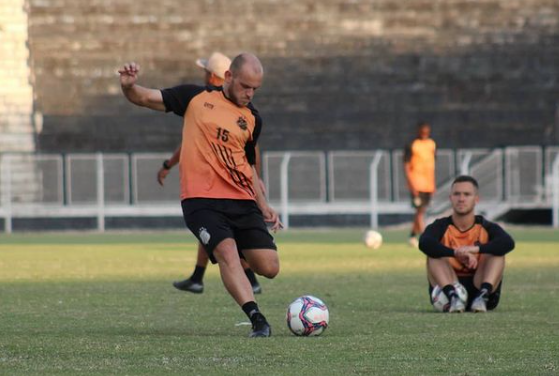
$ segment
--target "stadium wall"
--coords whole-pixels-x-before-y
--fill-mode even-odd
[[[33,106],[33,91],[31,83],[31,73],[28,64],[29,60],[28,37],[28,19],[24,0],[0,1],[0,152],[13,151],[22,151],[27,152],[35,150]]]
[[[124,62],[135,60],[142,65],[141,85],[163,87],[186,82],[201,82],[201,73],[194,63],[195,59],[219,50],[231,56],[245,50],[254,52],[262,58],[266,71],[265,83],[254,101],[264,116],[266,126],[262,140],[263,150],[318,150],[400,148],[414,133],[415,121],[423,119],[433,123],[435,139],[442,148],[518,145],[547,145],[559,143],[557,108],[559,97],[559,2],[555,0],[373,0],[353,1],[331,0],[238,0],[162,1],[133,0],[28,0],[30,64],[34,76],[35,110],[44,115],[43,129],[37,136],[39,151],[172,151],[179,142],[181,119],[169,114],[165,116],[131,106],[121,95],[116,70]]]

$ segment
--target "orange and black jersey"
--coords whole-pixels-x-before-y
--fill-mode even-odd
[[[432,193],[436,190],[435,177],[435,169],[436,147],[435,141],[430,138],[424,139],[417,138],[404,148],[404,162],[409,165],[410,170],[408,178],[415,189],[420,192]]]
[[[183,85],[161,90],[166,110],[184,118],[183,125],[180,165],[181,200],[189,198],[246,199],[255,200],[252,165],[256,162],[255,148],[262,126],[262,121],[256,109],[250,104],[246,107],[240,107],[226,98],[221,88],[192,85]]]
[[[439,219],[429,225],[421,236],[419,242],[419,249],[428,256],[433,258],[450,257],[451,263],[458,275],[468,275],[474,272],[467,269],[454,258],[454,249],[464,246],[470,246],[474,245],[479,246],[479,253],[502,256],[513,250],[515,245],[511,236],[498,225],[485,219],[481,216],[475,216],[475,221],[472,227],[464,231],[460,231],[452,222],[452,217],[447,217]]]

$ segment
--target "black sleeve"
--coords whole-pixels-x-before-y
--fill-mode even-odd
[[[499,225],[489,221],[483,220],[482,225],[488,232],[489,239],[488,243],[479,246],[479,254],[489,254],[497,256],[502,256],[508,253],[514,249],[515,243],[511,236],[500,227]]]
[[[166,113],[171,111],[177,115],[183,117],[189,104],[193,97],[205,90],[205,88],[201,86],[195,85],[181,85],[170,88],[162,89],[161,91],[163,99],[164,104],[166,108]]]
[[[255,165],[256,161],[256,150],[255,150],[257,143],[259,137],[261,132],[262,126],[262,120],[257,110],[251,105],[248,105],[252,113],[255,118],[255,127],[252,135],[252,139],[245,145],[245,151],[248,161],[250,165]]]
[[[450,222],[451,221],[447,218],[437,220],[426,228],[419,240],[419,247],[421,251],[429,257],[433,258],[450,257],[454,257],[454,250],[445,246],[440,242]]]
[[[411,161],[412,153],[412,143],[410,143],[406,145],[404,149],[404,155],[403,157],[404,163],[407,163]]]

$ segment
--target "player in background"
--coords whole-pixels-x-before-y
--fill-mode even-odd
[[[459,176],[453,182],[451,187],[450,200],[452,208],[452,216],[439,219],[428,226],[420,237],[419,246],[420,250],[427,255],[427,275],[429,283],[429,296],[436,285],[441,286],[450,303],[449,312],[462,312],[469,310],[476,312],[485,312],[496,308],[500,300],[503,274],[505,266],[505,255],[514,249],[514,240],[500,226],[485,219],[481,216],[475,214],[475,207],[479,200],[477,180],[469,176]],[[457,281],[466,288],[468,295],[468,301],[465,305],[458,297],[454,285]]]
[[[231,60],[226,56],[219,52],[214,52],[209,59],[197,59],[195,63],[205,71],[204,82],[206,86],[222,87],[225,77],[225,73],[229,68],[231,64]],[[207,255],[201,243],[198,243],[197,257],[194,270],[190,277],[184,280],[173,282],[173,286],[179,290],[195,293],[203,293],[204,288],[203,279],[209,260]],[[164,181],[172,168],[179,163],[181,147],[180,144],[171,157],[163,162],[162,167],[158,170],[157,179],[160,185],[164,186]],[[241,259],[241,262],[255,294],[261,293],[262,289],[254,273],[245,261]],[[256,171],[260,173],[260,155],[259,148],[256,149]],[[260,179],[258,179],[262,189],[264,187]]]
[[[262,127],[262,120],[251,102],[256,90],[262,85],[264,73],[262,65],[257,57],[251,54],[244,53],[237,56],[226,73],[223,88],[182,85],[162,90],[150,89],[136,84],[140,69],[137,63],[127,63],[119,70],[121,88],[126,98],[134,104],[155,110],[171,112],[184,118],[180,160],[181,202],[186,225],[203,245],[211,261],[218,264],[223,283],[229,293],[253,323],[250,337],[270,337],[271,328],[255,301],[254,294],[239,260],[244,257],[255,272],[268,278],[274,278],[279,272],[279,260],[274,241],[266,226],[267,221],[273,230],[281,229],[282,225],[277,214],[269,205],[256,180],[255,161],[255,149]]]
[[[414,217],[409,242],[413,247],[417,248],[418,244],[418,237],[423,231],[425,227],[424,219],[425,213],[434,193],[436,189],[435,174],[435,164],[436,144],[434,140],[430,138],[431,128],[429,124],[425,122],[419,122],[417,126],[417,138],[406,146],[404,154],[404,169],[407,182],[411,195],[412,201],[412,205],[415,209]]]

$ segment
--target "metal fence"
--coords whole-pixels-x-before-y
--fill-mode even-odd
[[[328,152],[273,152],[264,157],[264,175],[271,202],[281,209],[282,217],[288,226],[290,215],[309,214],[370,214],[372,228],[378,226],[378,215],[385,213],[411,213],[409,193],[403,167],[403,152],[399,150],[390,151],[378,150],[367,152],[334,151]],[[559,228],[559,197],[559,178],[554,178],[559,172],[559,148],[549,147],[527,146],[490,149],[476,149],[438,150],[436,161],[437,191],[434,196],[430,215],[441,215],[450,209],[448,198],[452,181],[457,175],[464,174],[473,175],[480,184],[480,195],[482,199],[478,209],[489,218],[495,218],[511,209],[522,208],[551,208],[553,212],[553,225]],[[299,175],[291,171],[300,162],[300,158],[313,159],[315,163],[308,163]],[[311,202],[300,198],[309,190],[308,184],[318,184]]]
[[[20,154],[0,154],[0,215],[6,232],[11,232],[13,218],[62,217],[97,217],[98,229],[103,231],[106,216],[180,216],[178,170],[172,170],[162,187],[156,182],[156,174],[167,154],[152,153],[114,154]],[[371,226],[378,227],[378,215],[388,213],[411,213],[407,185],[403,170],[403,151],[374,150],[366,152],[358,151],[302,152],[270,152],[263,155],[263,177],[271,204],[281,212],[284,223],[289,226],[289,216],[305,214],[369,214]],[[495,217],[513,208],[553,208],[553,225],[559,227],[559,147],[547,148],[529,146],[497,149],[475,149],[441,150],[437,152],[437,190],[430,213],[438,215],[449,209],[448,196],[452,179],[460,173],[470,174],[480,181],[481,208],[488,217]]]

